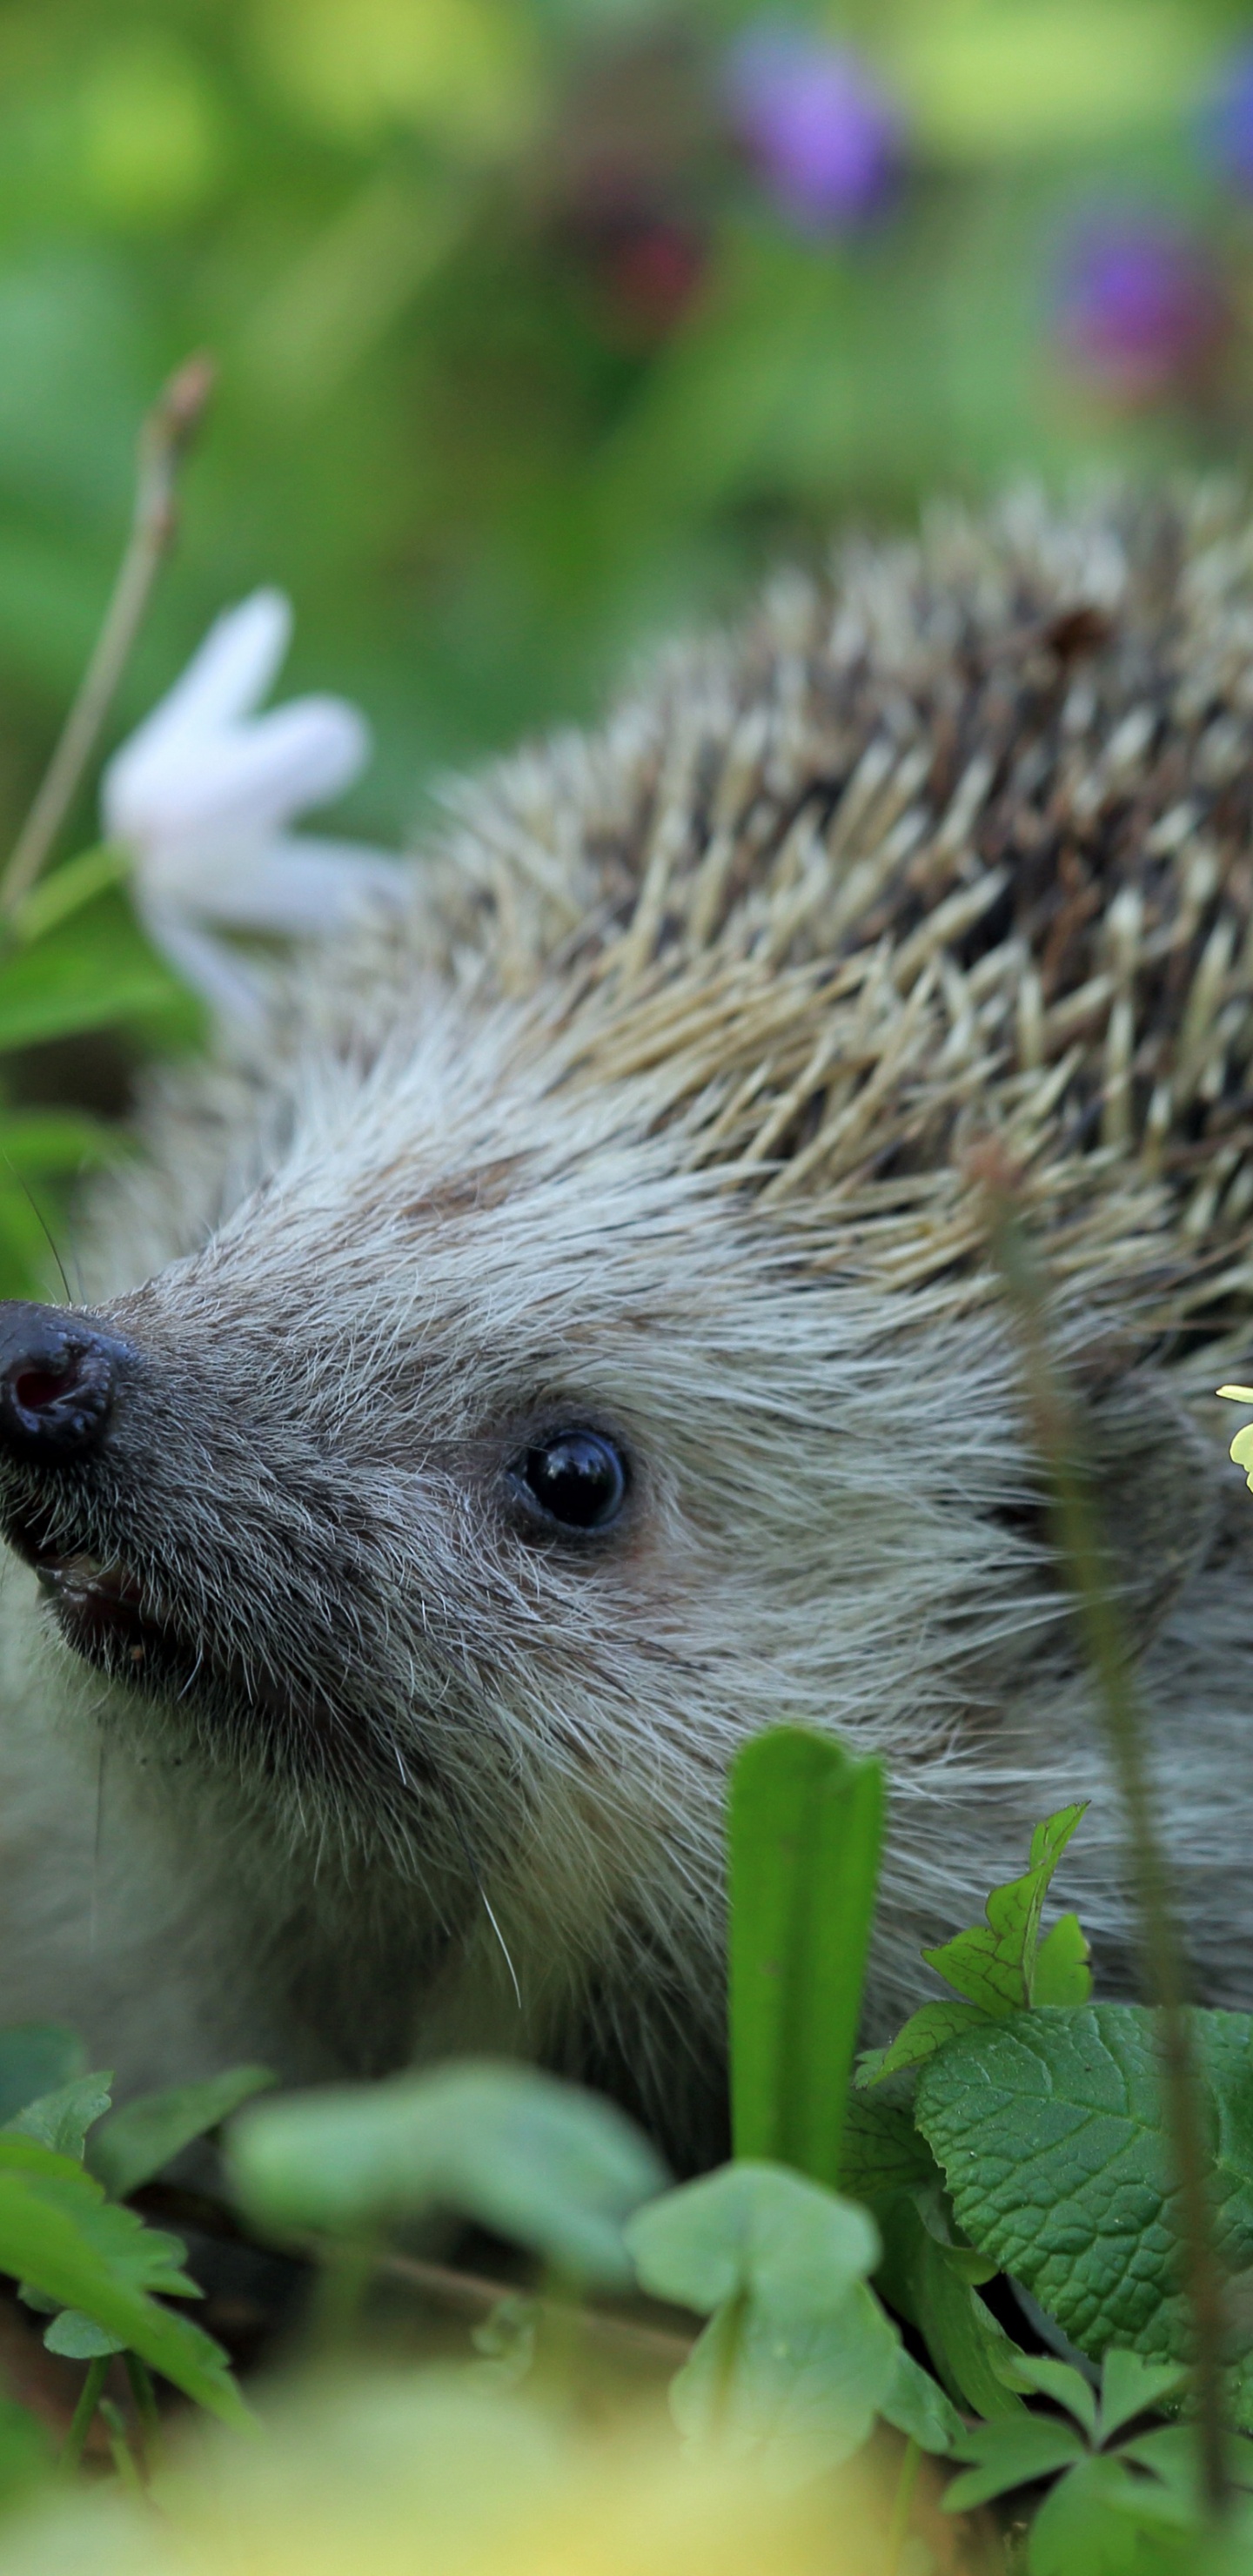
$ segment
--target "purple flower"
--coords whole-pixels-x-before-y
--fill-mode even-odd
[[[748,29],[731,51],[725,70],[725,95],[731,121],[767,189],[784,212],[801,227],[813,232],[850,230],[869,221],[889,203],[899,180],[903,154],[903,129],[899,113],[854,52],[787,25],[762,23]]]
[[[1227,336],[1231,316],[1220,271],[1207,246],[1181,226],[1158,214],[1123,211],[1091,217],[1073,236],[1060,265],[1056,306],[1058,336],[1074,363],[1104,391],[1129,404],[1150,401],[1166,393],[1198,387]]]
[[[1253,46],[1245,45],[1231,55],[1207,104],[1203,118],[1203,137],[1224,175],[1245,194],[1253,195]]]

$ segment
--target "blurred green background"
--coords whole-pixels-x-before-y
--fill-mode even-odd
[[[293,682],[343,689],[372,717],[379,755],[347,811],[353,827],[393,839],[410,828],[430,776],[528,728],[592,712],[615,674],[655,633],[726,610],[768,559],[819,552],[837,522],[899,523],[934,486],[976,493],[1027,467],[1057,478],[1095,459],[1140,468],[1242,458],[1253,417],[1253,88],[1244,96],[1253,11],[1218,0],[880,0],[784,14],[670,0],[117,0],[11,0],[0,16],[0,830],[12,835],[92,639],[128,514],[135,422],[168,368],[192,347],[217,353],[221,394],[186,484],[185,533],[121,695],[119,730],[166,684],[216,608],[263,580],[281,583],[297,605]],[[822,89],[833,55],[895,124],[891,167],[818,203]],[[765,139],[753,122],[772,47],[791,61],[795,92]],[[1104,276],[1091,228],[1115,233],[1113,260],[1166,263],[1163,276]]]
[[[378,748],[332,826],[394,844],[414,834],[439,773],[548,724],[589,716],[654,637],[732,612],[768,563],[820,558],[840,524],[902,525],[936,489],[975,496],[1020,474],[1242,465],[1253,419],[1253,0],[721,0],[0,0],[0,846],[10,849],[97,631],[130,515],[136,426],[169,371],[193,349],[215,354],[221,387],[184,482],[183,532],[113,709],[114,741],[162,694],[221,607],[265,582],[290,592],[298,625],[284,689],[337,689],[368,713]],[[150,950],[117,886],[53,923],[0,919],[0,1295],[51,1288],[50,1249],[81,1169],[116,1150],[138,1063],[204,1033],[204,1016]],[[94,841],[97,762],[53,856]]]

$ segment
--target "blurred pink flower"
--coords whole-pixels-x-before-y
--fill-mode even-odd
[[[726,66],[725,91],[731,119],[762,180],[782,211],[805,230],[840,232],[859,227],[884,210],[896,191],[903,163],[904,130],[897,108],[854,51],[783,23],[759,22],[746,30],[732,48]]]
[[[1229,333],[1231,317],[1220,268],[1206,244],[1181,225],[1156,213],[1120,210],[1090,216],[1073,234],[1059,266],[1055,320],[1061,344],[1086,376],[1117,399],[1134,404],[1199,386]]]
[[[106,765],[101,790],[103,830],[133,853],[135,902],[153,943],[221,1015],[255,1022],[267,997],[264,971],[217,934],[221,929],[307,938],[342,932],[373,903],[397,907],[406,900],[407,872],[400,863],[353,843],[295,835],[287,827],[298,814],[335,796],[359,773],[369,756],[370,736],[363,717],[345,701],[310,695],[260,715],[255,712],[281,666],[291,634],[291,607],[279,591],[261,590],[219,618],[180,679]]]

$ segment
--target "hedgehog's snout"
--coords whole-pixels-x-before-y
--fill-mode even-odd
[[[125,1347],[98,1320],[23,1301],[0,1301],[0,1454],[28,1467],[58,1467],[76,1460],[96,1446],[104,1431],[113,1404],[120,1364],[126,1356]]]

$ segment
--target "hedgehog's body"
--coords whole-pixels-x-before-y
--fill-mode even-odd
[[[893,1838],[871,2013],[882,2028],[925,1981],[917,1946],[976,1916],[988,1883],[1021,1867],[1032,1822],[1072,1796],[1095,1798],[1067,1874],[1108,1980],[1127,1974],[1116,1816],[1072,1628],[1043,1543],[1010,1340],[988,1279],[968,1149],[991,1132],[1005,1140],[1081,1343],[1092,1439],[1159,1730],[1166,1800],[1207,1993],[1248,2003],[1253,1971],[1246,1738],[1253,1697],[1253,1514],[1200,1395],[1247,1358],[1253,1147],[1246,1068],[1253,1053],[1253,540],[1217,504],[1060,527],[1026,506],[991,534],[951,525],[923,548],[847,561],[830,596],[789,581],[738,641],[675,659],[603,735],[517,761],[468,794],[448,848],[422,875],[410,931],[307,966],[268,1060],[173,1087],[150,1124],[151,1164],[102,1207],[88,1291],[133,1354],[104,1444],[77,1467],[5,1470],[10,1527],[43,1562],[71,1634],[122,1678],[107,1686],[37,1632],[25,1572],[11,1572],[8,1860],[0,1886],[0,2017],[56,2009],[137,2081],[259,2051],[295,2075],[382,2066],[450,2045],[522,2046],[640,2091],[680,2141],[706,2120],[720,2054],[720,1798],[728,1754],[750,1730],[790,1716],[887,1753]],[[521,1455],[578,1426],[618,1446],[631,1481],[613,1528],[565,1535],[536,1519],[510,1470]]]

